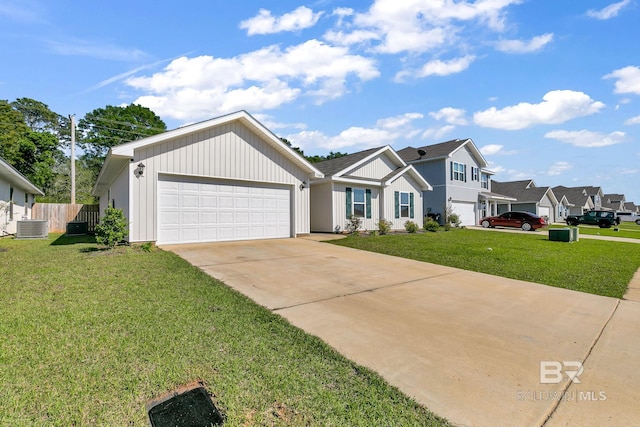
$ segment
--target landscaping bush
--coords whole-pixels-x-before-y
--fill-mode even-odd
[[[405,230],[409,233],[416,233],[419,227],[418,228],[418,224],[410,220],[407,220],[404,224]]]
[[[122,209],[118,209],[109,207],[105,211],[105,215],[101,218],[99,223],[95,227],[96,241],[100,244],[104,245],[111,249],[115,247],[120,242],[124,240],[128,233],[128,222],[123,213]]]
[[[385,219],[380,219],[377,224],[379,234],[382,235],[388,234],[391,230],[392,224],[392,222]]]
[[[461,223],[461,221],[459,215],[455,213],[450,213],[447,219],[448,224],[449,223],[452,224],[456,227],[459,227]]]
[[[346,224],[345,228],[349,234],[356,236],[359,235],[359,231],[361,227],[362,223],[361,218],[354,215],[351,215],[349,219]]]
[[[423,228],[425,231],[429,231],[434,232],[438,231],[440,226],[438,222],[433,220],[429,220],[424,223]]]

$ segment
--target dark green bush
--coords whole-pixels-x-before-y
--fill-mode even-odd
[[[438,231],[440,226],[438,222],[433,220],[429,220],[424,223],[423,228],[425,231],[429,231],[434,232]]]
[[[109,207],[105,211],[105,215],[101,218],[99,223],[95,227],[96,241],[100,244],[104,245],[111,249],[115,247],[120,242],[124,240],[128,234],[128,221],[124,216],[122,209],[118,209]]]

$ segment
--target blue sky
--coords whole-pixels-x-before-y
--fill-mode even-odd
[[[606,193],[624,193],[629,201],[640,203],[640,3],[636,0],[584,0],[578,1],[526,0],[380,0],[358,1],[322,0],[306,3],[291,0],[224,2],[187,1],[177,2],[137,1],[81,2],[57,0],[0,0],[0,98],[10,100],[26,96],[44,102],[59,114],[81,116],[96,108],[135,102],[151,108],[172,128],[245,108],[278,135],[287,138],[310,154],[325,154],[331,151],[351,152],[388,144],[396,148],[427,145],[455,138],[472,138],[489,162],[496,180],[533,179],[539,185],[601,185]]]

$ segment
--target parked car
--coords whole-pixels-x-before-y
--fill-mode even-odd
[[[634,212],[630,212],[628,211],[626,212],[618,212],[616,213],[621,223],[622,222],[634,222],[639,225],[640,225],[640,215]]]
[[[576,226],[580,224],[598,225],[601,228],[609,228],[613,225],[619,225],[620,219],[614,211],[595,210],[591,210],[582,215],[571,215],[566,218],[566,223],[569,225]]]
[[[485,228],[494,227],[511,227],[520,228],[525,231],[531,231],[543,227],[547,224],[544,218],[528,212],[509,211],[496,216],[485,217],[480,220],[480,225]]]

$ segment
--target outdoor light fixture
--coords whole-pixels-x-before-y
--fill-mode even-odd
[[[143,175],[145,166],[141,161],[137,166],[138,167],[134,170],[134,174],[136,177],[140,177]]]
[[[300,185],[300,190],[302,190],[308,187],[308,183],[306,181],[302,181],[302,183]]]

